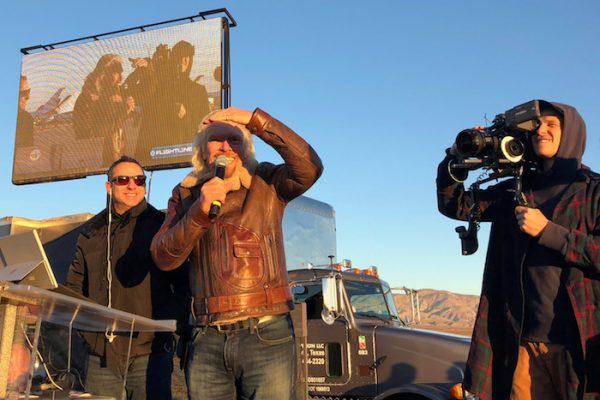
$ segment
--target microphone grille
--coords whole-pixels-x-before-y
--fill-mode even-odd
[[[220,167],[225,167],[229,164],[230,160],[225,156],[223,155],[221,155],[217,157],[215,161],[215,166]]]

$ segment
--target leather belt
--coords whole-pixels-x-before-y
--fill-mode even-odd
[[[265,323],[274,319],[281,316],[278,315],[276,316],[269,315],[258,318],[253,317],[242,320],[237,321],[227,324],[220,324],[210,325],[206,328],[211,328],[215,330],[220,333],[227,333],[234,332],[242,330],[250,330],[251,333],[254,329]]]
[[[287,286],[273,288],[267,288],[259,292],[233,295],[219,296],[215,296],[202,299],[194,299],[194,304],[195,316],[206,315],[221,313],[249,308],[260,307],[264,307],[271,308],[273,304],[283,303],[293,299],[291,289]]]
[[[210,325],[208,327],[216,330],[220,333],[225,333],[234,332],[242,330],[248,330],[253,331],[258,324],[258,318],[249,318],[244,320],[234,322],[230,324],[226,324]]]

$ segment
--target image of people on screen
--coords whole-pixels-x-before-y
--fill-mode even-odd
[[[151,161],[153,149],[169,146],[189,146],[203,117],[209,113],[209,102],[206,87],[198,83],[202,76],[190,77],[195,50],[194,46],[188,42],[183,40],[178,42],[169,50],[167,45],[162,44],[157,47],[154,54],[150,60],[140,59],[130,59],[135,70],[127,79],[128,88],[132,88],[140,99],[142,105],[142,120],[136,148],[136,155],[140,160]]]
[[[27,77],[21,74],[20,83],[18,105],[17,127],[16,142],[16,147],[33,146],[34,120],[33,116],[26,110],[27,105],[31,95],[31,89],[29,85]]]
[[[16,185],[75,178],[103,173],[117,159],[125,155],[138,159],[143,166],[153,170],[180,167],[189,164],[192,151],[192,141],[202,118],[222,105],[222,84],[215,74],[223,61],[222,28],[220,21],[207,20],[175,26],[111,37],[25,54],[22,59],[17,130],[12,180]]]
[[[135,101],[133,97],[124,94],[121,85],[123,78],[122,74],[123,69],[120,57],[114,54],[104,54],[98,61],[93,71],[88,74],[73,109],[73,124],[76,139],[103,138],[102,154],[103,164],[107,166],[122,155],[124,144],[124,130],[126,118],[135,110]]]

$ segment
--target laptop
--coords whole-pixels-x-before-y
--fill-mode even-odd
[[[8,281],[32,286],[44,289],[55,289],[58,285],[36,230],[32,230],[17,234],[0,237],[0,281]]]

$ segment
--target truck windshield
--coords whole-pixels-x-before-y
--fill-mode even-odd
[[[345,286],[346,292],[350,301],[354,315],[357,317],[367,317],[376,318],[387,321],[395,320],[398,321],[397,314],[391,314],[386,299],[382,286],[375,283],[360,282],[345,280]]]

